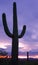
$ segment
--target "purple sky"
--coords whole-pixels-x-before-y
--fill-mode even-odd
[[[7,22],[10,32],[12,32],[13,16],[13,2],[15,1],[17,4],[17,8],[18,22],[18,30],[20,35],[21,32],[24,24],[25,26],[26,24],[26,32],[23,38],[19,39],[19,51],[18,49],[20,55],[20,51],[21,53],[22,54],[28,51],[37,52],[38,52],[38,0],[0,0],[0,48],[5,48],[8,52],[12,51],[11,50],[12,41],[11,38],[10,38],[5,34],[2,21],[2,13],[6,13],[6,16]],[[10,51],[9,50],[10,48]]]

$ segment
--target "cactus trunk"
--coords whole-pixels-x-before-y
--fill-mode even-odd
[[[18,59],[18,31],[17,20],[17,15],[16,8],[16,4],[14,2],[13,7],[13,32],[14,38],[12,38],[12,49],[13,53],[12,51],[12,56],[14,60],[17,59]]]

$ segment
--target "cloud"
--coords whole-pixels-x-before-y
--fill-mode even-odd
[[[32,50],[31,49],[27,43],[26,44],[19,42],[19,51],[24,52]]]
[[[12,44],[0,42],[0,48],[8,49],[6,48]]]
[[[19,46],[18,51],[21,52],[33,51],[34,53],[34,51],[37,52],[38,52],[38,42],[33,42],[29,41],[28,43],[28,41],[24,41],[24,43],[22,40],[20,43],[19,41]]]

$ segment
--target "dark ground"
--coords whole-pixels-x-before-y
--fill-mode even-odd
[[[32,60],[28,60],[28,61],[25,59],[19,59],[17,65],[33,65],[38,65],[38,59]],[[14,61],[15,62],[12,61],[11,63],[11,60],[12,59],[0,59],[0,65],[11,65],[15,65],[17,64],[14,64],[16,62]],[[13,62],[13,63],[13,64],[12,63]]]

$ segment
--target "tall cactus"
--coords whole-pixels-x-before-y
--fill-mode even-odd
[[[4,12],[2,15],[2,17],[4,29],[7,35],[11,38],[12,38],[12,56],[13,60],[18,60],[18,38],[22,38],[25,32],[26,28],[25,24],[23,27],[23,29],[20,35],[18,35],[18,28],[17,24],[18,26],[17,21],[17,15],[16,6],[16,2],[14,2],[13,5],[13,34],[11,33],[10,32],[7,25],[6,20],[6,16]]]

